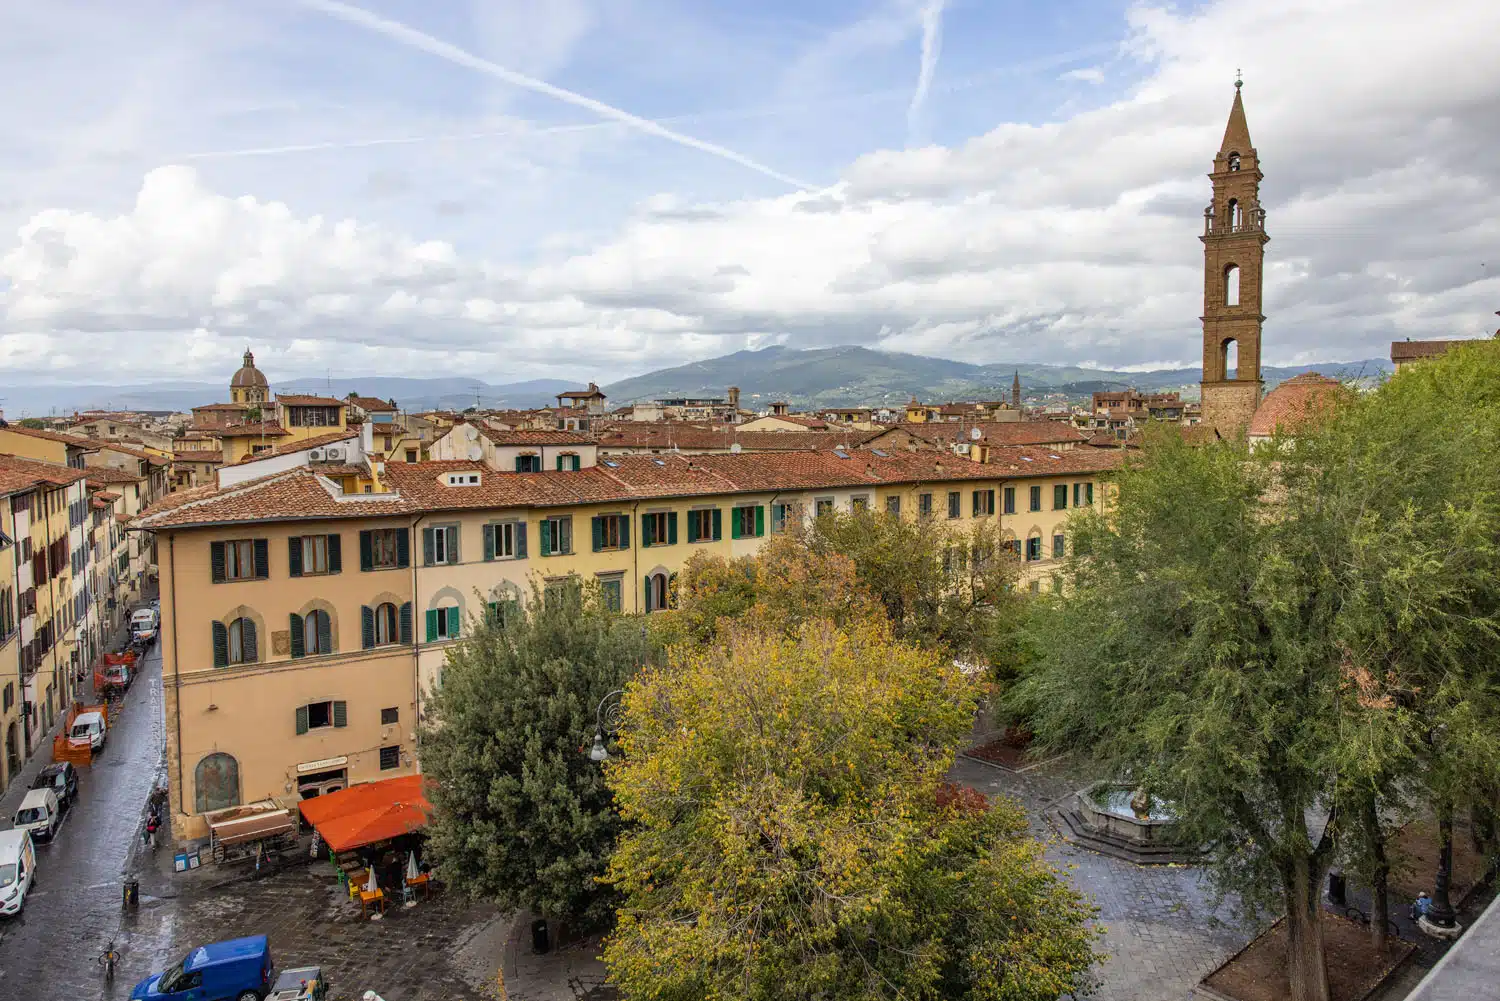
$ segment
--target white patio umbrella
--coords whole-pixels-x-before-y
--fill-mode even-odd
[[[378,890],[377,876],[374,868],[372,866],[368,872],[368,879],[364,888],[365,892],[373,893]]]
[[[420,874],[414,851],[409,851],[408,860],[406,868],[406,879],[416,879]]]

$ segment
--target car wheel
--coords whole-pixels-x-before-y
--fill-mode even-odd
[[[260,1001],[260,996],[258,992],[253,990],[246,990],[237,996],[237,1001]]]

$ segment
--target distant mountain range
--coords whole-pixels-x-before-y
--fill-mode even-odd
[[[666,397],[725,397],[730,384],[740,387],[743,408],[758,410],[779,399],[801,408],[846,405],[904,405],[913,395],[926,402],[975,399],[1009,399],[1013,375],[1019,371],[1024,397],[1033,402],[1051,393],[1084,400],[1093,392],[1134,388],[1144,391],[1182,390],[1186,398],[1196,398],[1199,376],[1198,368],[1130,372],[1035,364],[980,365],[932,357],[845,346],[805,350],[777,347],[735,353],[626,379],[603,387],[612,406]],[[372,376],[348,379],[303,379],[273,384],[275,392],[345,396],[351,392],[395,401],[404,409],[462,409],[478,404],[487,408],[530,408],[554,404],[557,394],[583,385],[551,378],[496,385],[462,377],[420,378]],[[0,386],[0,406],[11,419],[92,409],[180,411],[228,398],[227,383],[167,382],[135,385]],[[1308,370],[1343,379],[1372,380],[1391,370],[1383,358],[1295,367],[1267,367],[1262,371],[1267,387]]]
[[[976,399],[1009,400],[1013,377],[1019,372],[1024,397],[1033,400],[1052,392],[1079,400],[1095,392],[1133,388],[1144,391],[1183,391],[1185,397],[1196,397],[1201,372],[1196,368],[1129,372],[1025,363],[981,365],[924,356],[880,351],[856,346],[804,350],[776,347],[746,351],[641,375],[603,387],[613,405],[673,396],[724,397],[730,384],[740,387],[743,408],[760,409],[777,399],[802,407],[849,405],[902,405],[914,396],[926,402]],[[1372,379],[1391,370],[1386,360],[1369,360],[1262,369],[1267,387],[1308,370],[1343,379]]]

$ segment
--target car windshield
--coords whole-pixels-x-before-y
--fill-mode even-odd
[[[170,993],[179,989],[179,985],[183,984],[188,979],[188,975],[184,971],[184,967],[189,957],[185,957],[182,961],[168,968],[162,975],[157,984],[157,991],[163,993]]]
[[[15,883],[17,878],[17,866],[14,864],[0,864],[0,888],[8,887]]]
[[[92,729],[92,724],[88,723],[80,723],[75,725],[72,731],[72,736],[77,737],[84,737],[89,736]]]
[[[35,808],[26,808],[19,810],[15,816],[15,824],[20,825],[42,822],[45,818],[45,814],[42,808],[33,807]]]

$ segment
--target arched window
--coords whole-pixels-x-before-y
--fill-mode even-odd
[[[1240,268],[1234,264],[1230,264],[1224,270],[1224,305],[1229,306],[1240,306]]]
[[[232,621],[228,628],[228,660],[229,664],[252,663],[258,659],[257,639],[255,623],[247,617],[239,617]]]
[[[306,655],[326,654],[332,652],[331,631],[331,618],[325,610],[313,609],[303,619],[303,642]]]
[[[1231,152],[1227,159],[1228,169],[1231,171],[1239,171],[1241,168],[1241,162],[1240,155],[1236,152]]]
[[[195,812],[202,813],[240,805],[240,784],[237,760],[231,755],[220,751],[208,755],[199,761],[194,771],[194,792]]]
[[[387,602],[377,606],[375,610],[375,644],[380,645],[395,643],[399,640],[398,610],[395,604]]]
[[[1224,379],[1237,379],[1238,360],[1237,355],[1237,343],[1233,338],[1224,340],[1221,346],[1221,366]]]
[[[1227,214],[1231,233],[1240,230],[1243,224],[1242,211],[1237,199],[1231,198],[1227,204]]]
[[[650,612],[665,609],[668,602],[668,575],[662,571],[647,576],[645,588],[646,611]]]

